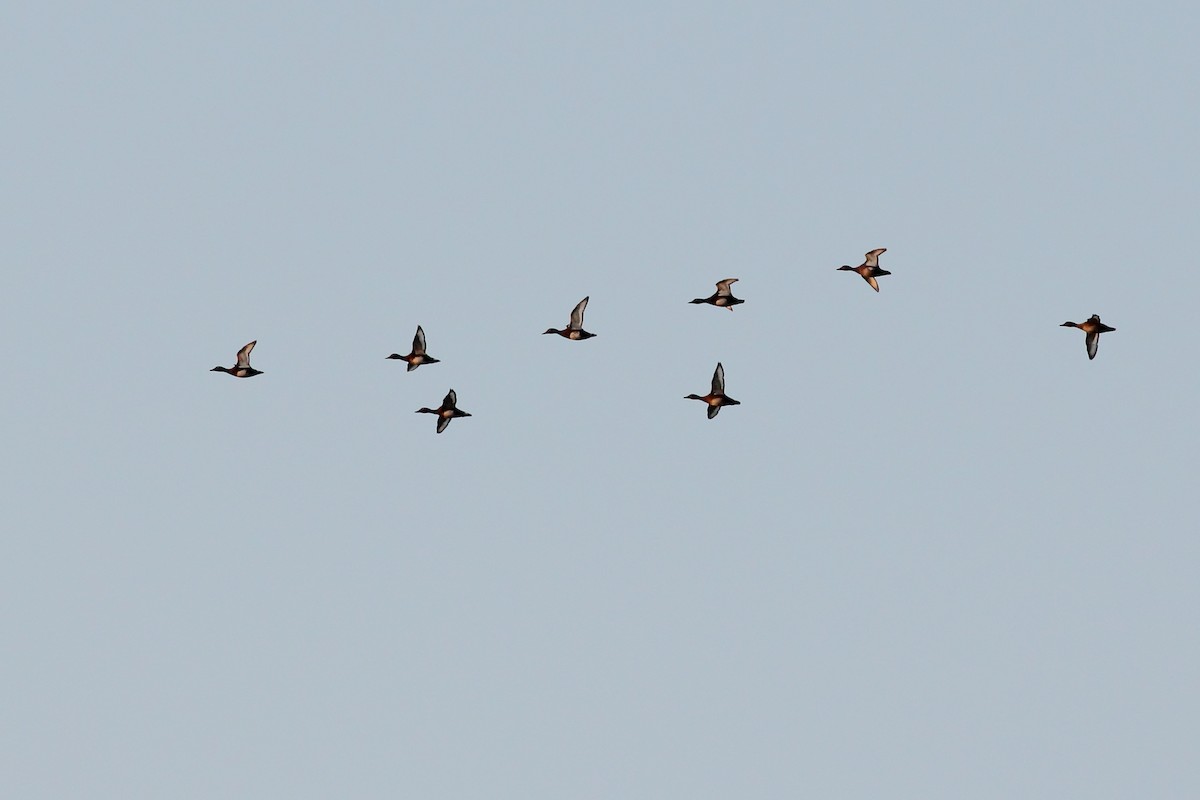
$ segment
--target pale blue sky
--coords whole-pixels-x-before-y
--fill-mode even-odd
[[[398,10],[386,4],[208,3],[185,9],[150,3],[9,3],[0,13],[2,314],[6,342],[0,628],[5,650],[0,715],[0,795],[24,798],[1106,798],[1195,796],[1200,663],[1193,304],[1200,283],[1189,253],[1198,204],[1196,11],[1183,3],[640,4],[464,3]],[[698,402],[719,359],[739,405],[708,422]],[[437,404],[450,386],[471,414],[439,437],[417,407]],[[385,355],[406,350],[419,322],[439,363],[409,374]],[[207,371],[254,338],[260,377],[242,381]],[[882,293],[834,269],[884,246]],[[587,294],[589,342],[541,336]],[[1080,332],[1057,326],[1096,313],[1115,328],[1089,363]],[[686,304],[738,276],[736,313]]]

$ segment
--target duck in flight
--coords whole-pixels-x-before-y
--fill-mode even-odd
[[[1081,323],[1077,323],[1069,321],[1062,323],[1060,327],[1073,327],[1085,331],[1085,343],[1089,359],[1095,359],[1097,352],[1100,333],[1116,331],[1116,329],[1102,323],[1098,315],[1093,314],[1089,319]]]
[[[729,397],[725,393],[725,387],[724,372],[722,364],[718,362],[712,378],[711,391],[708,395],[702,396],[691,394],[687,395],[685,399],[701,400],[707,404],[707,415],[710,420],[716,417],[722,406],[740,405],[740,402]]]
[[[571,313],[568,326],[561,330],[549,328],[542,334],[556,334],[571,340],[581,340],[593,337],[597,335],[583,330],[583,315],[589,301],[589,297],[585,297],[576,306]]]
[[[453,418],[468,417],[472,415],[457,408],[456,404],[457,398],[454,390],[450,389],[439,408],[435,409],[424,407],[419,409],[414,413],[426,413],[438,415],[436,432],[439,434],[443,432]]]
[[[716,283],[717,290],[714,294],[707,298],[697,298],[690,301],[691,304],[709,304],[718,307],[725,307],[732,311],[734,306],[745,302],[744,300],[733,297],[731,290],[731,285],[739,280],[738,278],[727,278]]]
[[[407,361],[407,371],[411,372],[421,365],[426,364],[440,363],[440,360],[429,356],[426,351],[426,339],[422,327],[418,325],[412,344],[412,352],[406,356],[394,353],[386,358]]]
[[[224,372],[239,378],[246,378],[255,376],[264,373],[251,367],[249,361],[250,354],[256,344],[256,340],[247,344],[237,353],[235,367],[230,367],[216,366],[209,371],[219,371]]]
[[[878,248],[865,254],[865,260],[863,264],[857,267],[846,265],[839,267],[836,271],[852,271],[860,275],[878,293],[879,287],[876,277],[892,274],[878,267],[878,257],[885,252],[887,248]]]

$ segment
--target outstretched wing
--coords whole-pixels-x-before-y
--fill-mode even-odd
[[[720,410],[721,406],[717,405],[709,405],[707,409],[707,418],[712,419],[716,417]]]
[[[249,359],[251,351],[253,350],[256,344],[256,340],[245,345],[237,354],[237,358],[236,367],[250,367]]]
[[[443,401],[443,407],[456,407],[457,401],[456,392],[451,388]]]
[[[436,432],[440,434],[444,431],[450,422],[452,417],[446,416],[439,416],[437,424]]]
[[[880,255],[886,252],[886,248],[880,248],[871,251],[865,254],[865,259],[864,266],[869,266],[873,267],[878,266],[878,259]]]
[[[424,332],[421,326],[418,325],[413,341],[412,349],[414,354],[424,354],[426,351],[426,340]]]
[[[713,375],[711,387],[714,394],[724,394],[725,384],[724,370],[722,364],[718,363]]]
[[[740,280],[737,278],[727,278],[716,283],[717,295],[726,297],[731,296],[731,284]]]
[[[568,328],[572,330],[581,330],[583,325],[583,319],[584,313],[590,298],[586,297],[578,303],[571,313],[570,320]]]
[[[868,283],[876,292],[880,291],[878,283],[875,277],[867,275],[869,276],[863,276]]]
[[[1089,359],[1095,359],[1098,349],[1099,332],[1090,332],[1086,334],[1085,339],[1086,346]]]

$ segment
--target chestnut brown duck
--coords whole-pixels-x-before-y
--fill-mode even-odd
[[[597,335],[583,330],[583,316],[590,298],[585,296],[576,306],[571,313],[568,326],[563,329],[548,328],[543,334],[556,334],[571,340],[581,340],[593,337]]]
[[[850,271],[855,272],[861,276],[876,292],[880,291],[876,278],[881,276],[890,275],[891,273],[882,269],[878,265],[878,259],[880,255],[886,252],[887,248],[878,248],[865,254],[865,262],[857,267],[846,265],[839,267],[836,271]]]
[[[455,390],[450,389],[440,406],[436,409],[425,407],[419,409],[414,413],[425,413],[434,414],[438,416],[436,430],[438,434],[442,433],[454,418],[468,417],[472,415],[457,408],[457,399]]]
[[[709,419],[715,418],[722,407],[727,406],[740,405],[740,402],[725,394],[725,385],[724,370],[722,365],[719,361],[713,374],[710,393],[704,396],[689,394],[684,399],[700,400],[707,404],[707,415]]]
[[[225,372],[238,378],[247,378],[262,374],[263,372],[251,367],[249,361],[250,354],[256,344],[256,340],[247,344],[237,353],[235,367],[229,367],[217,366],[209,370]]]
[[[1093,314],[1089,319],[1081,323],[1069,321],[1062,323],[1060,327],[1075,327],[1085,332],[1085,346],[1090,360],[1095,358],[1098,350],[1098,341],[1101,333],[1112,332],[1117,329],[1102,323],[1098,315]]]
[[[705,298],[698,298],[688,301],[692,304],[709,304],[718,307],[725,307],[732,311],[734,306],[746,302],[733,296],[731,290],[731,285],[739,280],[738,278],[727,278],[716,283],[716,287],[717,291],[709,297]]]
[[[428,364],[440,363],[440,360],[429,356],[426,351],[426,338],[422,327],[418,324],[412,345],[412,351],[407,356],[394,353],[390,355],[386,359],[397,359],[407,362],[407,371],[411,372],[421,365]]]

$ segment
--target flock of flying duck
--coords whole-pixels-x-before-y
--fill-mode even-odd
[[[706,403],[708,419],[716,417],[722,407],[740,405],[740,402],[725,394],[724,368],[719,362],[712,377],[710,392],[705,395],[689,394],[684,399],[698,400]],[[556,334],[566,339],[576,341],[592,338],[596,335],[583,329],[583,317],[590,297],[584,297],[572,311],[567,325],[564,329],[549,328],[542,334]],[[438,408],[422,407],[415,412],[437,415],[436,432],[441,434],[453,419],[472,415],[457,408],[457,393],[451,388]],[[418,324],[410,353],[406,355],[392,353],[387,359],[406,361],[409,373],[422,365],[439,363],[439,359],[428,356],[425,333]],[[1101,322],[1100,317],[1094,314],[1082,323],[1067,321],[1060,326],[1077,328],[1085,332],[1085,345],[1089,359],[1095,359],[1100,334],[1117,330]],[[876,278],[892,274],[879,267],[878,258],[887,248],[879,248],[866,253],[864,263],[856,267],[844,265],[837,270],[856,272],[877,292],[881,291]],[[727,278],[716,283],[716,292],[709,297],[690,300],[691,304],[707,304],[732,311],[735,306],[746,302],[733,296],[731,286],[739,279]],[[257,340],[247,344],[237,353],[235,367],[215,366],[211,371],[224,372],[238,378],[249,378],[263,373],[250,365],[249,358]]]

